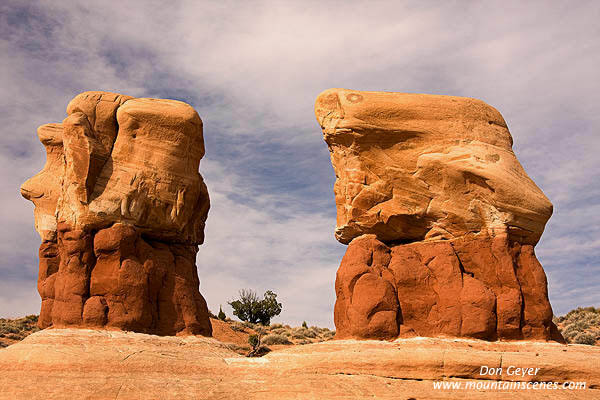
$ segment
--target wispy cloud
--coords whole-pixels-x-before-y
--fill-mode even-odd
[[[0,4],[1,98],[0,170],[2,175],[0,219],[5,227],[0,233],[0,314],[38,312],[35,288],[37,236],[33,230],[32,206],[18,196],[18,185],[42,167],[45,154],[34,133],[38,124],[62,120],[67,101],[82,90],[110,90],[137,96],[177,98],[191,103],[204,119],[207,155],[200,165],[213,199],[205,240],[198,257],[202,291],[214,312],[234,296],[241,287],[276,290],[284,302],[283,321],[332,324],[334,274],[345,248],[334,241],[335,211],[332,189],[334,175],[313,114],[313,102],[319,92],[330,87],[460,95],[483,99],[503,112],[515,139],[515,151],[528,172],[555,204],[555,212],[536,251],[548,273],[551,301],[558,314],[578,305],[599,304],[600,248],[598,241],[600,183],[599,94],[597,67],[600,63],[600,5],[596,2],[450,2],[444,3],[396,2],[206,2],[112,1],[90,4],[72,1],[6,2]]]

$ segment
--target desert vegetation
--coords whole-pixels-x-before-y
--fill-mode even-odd
[[[232,344],[229,347],[240,354],[249,355],[264,354],[274,349],[295,345],[302,345],[321,342],[333,339],[336,331],[326,328],[322,328],[314,326],[308,327],[294,327],[277,323],[267,326],[256,323],[234,321],[228,318],[226,322],[231,330],[240,334],[248,337],[248,345]]]
[[[23,339],[30,334],[39,330],[37,326],[38,316],[36,315],[30,315],[25,317],[16,319],[8,319],[0,318],[0,349]]]
[[[241,320],[250,322],[251,323],[259,323],[266,326],[270,325],[270,320],[281,313],[282,308],[282,304],[277,302],[277,294],[271,291],[266,291],[262,300],[258,296],[256,292],[250,289],[243,289],[239,291],[239,298],[228,303],[233,309],[233,314]]]
[[[301,326],[295,327],[278,323],[267,325],[245,321],[235,321],[223,316],[220,320],[228,326],[231,330],[244,336],[248,342],[243,344],[230,344],[231,349],[241,354],[246,354],[254,349],[255,339],[249,339],[253,335],[260,336],[260,347],[267,347],[260,352],[268,349],[294,345],[301,345],[326,341],[333,339],[336,331],[325,328],[310,326],[305,322]],[[575,344],[600,345],[600,308],[590,307],[579,307],[562,316],[555,316],[554,321],[568,343]],[[31,315],[15,319],[0,318],[0,348],[8,346],[21,340],[30,334],[40,330],[37,326],[38,315]],[[211,314],[212,318],[219,319],[217,315]]]
[[[568,343],[592,345],[600,344],[600,308],[590,307],[580,307],[570,311],[566,315],[554,318],[555,323]]]

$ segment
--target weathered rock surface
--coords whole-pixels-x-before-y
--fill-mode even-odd
[[[500,113],[492,107],[477,99],[447,96],[378,92],[362,92],[343,89],[331,89],[320,94],[316,101],[315,111],[331,153],[332,162],[336,173],[335,194],[338,213],[336,237],[344,244],[363,234],[374,234],[384,242],[455,238],[471,232],[488,232],[507,231],[512,239],[529,244],[537,243],[552,212],[552,204],[524,171],[512,150],[512,138]]]
[[[337,208],[336,236],[339,241],[350,245],[337,273],[335,319],[338,337],[390,339],[409,335],[471,337],[486,339],[522,339],[563,340],[552,321],[552,311],[548,298],[545,274],[534,253],[534,249],[552,212],[552,205],[523,169],[512,150],[512,138],[500,113],[480,100],[447,96],[357,91],[330,88],[317,98],[315,112],[330,150],[336,177],[334,190]]]
[[[104,228],[116,222],[125,222],[135,226],[143,233],[158,239],[189,244],[203,243],[204,226],[209,206],[208,191],[197,169],[204,150],[201,119],[192,107],[185,103],[173,100],[135,98],[107,92],[85,92],[72,99],[67,108],[68,117],[60,124],[47,124],[38,128],[38,135],[48,154],[47,163],[42,171],[21,186],[22,195],[36,204],[36,228],[44,240],[51,239],[57,232],[56,223],[63,223],[75,230]]]
[[[292,399],[305,398],[328,399],[462,399],[466,397],[473,399],[597,399],[600,386],[600,349],[592,346],[531,342],[502,342],[490,343],[477,340],[416,338],[392,341],[371,341],[339,340],[288,348],[270,353],[260,359],[240,357],[215,339],[191,336],[181,337],[161,337],[129,332],[62,329],[51,329],[32,334],[21,342],[0,351],[0,399],[176,399],[187,398],[210,399]],[[540,368],[535,375],[508,375],[510,368]],[[562,390],[564,382],[585,382],[586,388],[582,390]],[[462,389],[433,389],[436,381],[460,384]],[[557,382],[558,390],[533,388],[534,382]],[[522,389],[491,387],[495,382],[531,385]],[[502,373],[495,375],[480,375],[482,366],[502,368]],[[474,385],[472,389],[465,388],[468,383]]]
[[[208,191],[197,169],[204,150],[201,119],[191,106],[175,100],[141,99],[108,92],[85,92],[72,99],[67,108],[67,118],[60,124],[47,124],[38,128],[38,135],[47,152],[47,161],[43,170],[21,186],[21,194],[35,204],[35,226],[42,239],[38,288],[42,301],[39,326],[81,326],[114,328],[168,335],[179,333],[210,334],[211,330],[205,301],[198,291],[199,282],[195,265],[197,245],[203,243],[205,222],[209,207]]]
[[[389,247],[371,235],[364,235],[351,242],[337,272],[335,318],[337,338],[367,338],[392,339],[397,337],[430,336],[467,337],[491,340],[504,339],[563,340],[552,321],[552,310],[548,301],[546,277],[541,266],[535,257],[532,246],[509,243],[506,236],[485,236],[472,234],[462,238],[446,241],[427,241]]]

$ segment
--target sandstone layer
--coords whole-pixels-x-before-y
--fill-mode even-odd
[[[63,122],[43,125],[38,130],[39,139],[46,148],[47,160],[43,170],[22,185],[21,194],[35,204],[35,227],[41,237],[38,289],[42,299],[39,325],[43,328],[50,326],[77,326],[104,327],[162,334],[189,333],[211,335],[206,302],[198,291],[199,283],[195,261],[198,246],[204,240],[204,227],[209,207],[208,191],[198,171],[199,163],[204,154],[202,120],[189,104],[173,100],[135,98],[108,92],[84,92],[73,99],[67,107],[67,116]]]
[[[504,339],[509,340],[534,339],[563,341],[552,320],[553,313],[548,300],[545,273],[534,255],[532,246],[509,242],[506,236],[489,237],[471,234],[459,239],[444,241],[427,241],[389,247],[371,235],[363,235],[351,242],[338,270],[336,280],[335,324],[337,338],[370,338],[389,339],[414,336],[438,336],[469,337],[491,340]]]
[[[501,113],[479,100],[460,97],[331,89],[319,94],[314,110],[329,148],[336,177],[334,189],[337,209],[336,239],[350,245],[337,273],[335,319],[338,337],[389,339],[406,335],[472,337],[486,339],[522,339],[563,340],[552,322],[552,310],[548,300],[546,276],[535,256],[534,249],[552,212],[552,204],[524,171],[512,149],[512,139]]]
[[[398,339],[392,342],[341,340],[292,347],[270,353],[261,358],[245,358],[231,351],[223,344],[211,338],[195,337],[160,337],[138,333],[79,329],[51,329],[32,334],[21,342],[0,351],[0,399],[174,399],[188,398],[205,399],[427,399],[572,399],[597,399],[600,386],[600,349],[592,346],[532,342],[490,343],[477,340],[428,338]],[[539,368],[535,375],[508,374],[511,366],[515,368]],[[434,382],[462,384],[464,389],[434,389]],[[585,382],[585,390],[561,389],[565,382]],[[535,382],[556,382],[559,390],[534,388]],[[481,375],[481,366],[503,369],[498,375]],[[497,387],[510,382],[526,386],[522,389]],[[465,389],[470,382],[474,388]]]

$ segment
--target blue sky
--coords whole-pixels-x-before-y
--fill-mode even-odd
[[[212,196],[205,241],[197,258],[202,292],[214,312],[221,305],[231,315],[227,302],[242,288],[276,291],[285,307],[277,321],[333,326],[334,278],[345,247],[335,241],[334,175],[328,151],[313,113],[314,100],[321,91],[330,87],[455,95],[480,98],[502,112],[514,138],[514,151],[530,176],[553,202],[555,211],[536,250],[548,276],[550,299],[556,314],[562,314],[577,306],[600,305],[600,92],[600,3],[594,1],[492,2],[378,2],[328,1],[245,2],[173,1],[118,1],[88,2],[8,0],[0,4],[1,94],[0,170],[2,174],[0,220],[0,316],[16,316],[40,311],[36,286],[38,237],[33,228],[33,205],[19,196],[19,185],[43,167],[45,153],[34,132],[42,123],[62,121],[68,101],[82,90],[107,90],[139,97],[157,97],[184,100],[196,108],[203,120],[207,154],[199,166]]]

